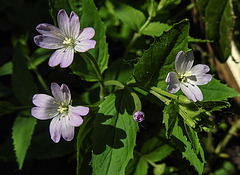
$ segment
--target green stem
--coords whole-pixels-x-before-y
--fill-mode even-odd
[[[92,63],[92,67],[93,67],[99,79],[100,89],[100,100],[103,100],[105,95],[105,88],[102,75],[97,62],[96,61],[96,60],[92,55],[87,52],[83,52],[85,53],[80,53],[86,56],[90,61]]]
[[[171,100],[170,100],[167,98],[161,95],[155,91],[154,90],[150,90],[149,92],[158,98],[162,101],[167,105],[169,104]]]
[[[31,60],[29,56],[26,56],[27,59],[30,65],[30,66],[33,70],[36,75],[38,80],[42,86],[45,91],[49,94],[50,94],[50,90],[46,83],[39,72],[38,73],[37,67],[33,66],[32,67],[32,63]]]
[[[154,167],[157,167],[157,164],[156,164],[146,157],[139,152],[137,151],[135,151],[138,155],[151,165]]]
[[[232,125],[232,126],[229,130],[227,135],[225,137],[217,146],[215,150],[216,155],[217,154],[220,154],[221,152],[226,146],[233,136],[233,135],[240,127],[240,118],[236,123]]]
[[[106,86],[108,86],[113,85],[118,86],[123,89],[124,87],[124,85],[120,82],[116,80],[107,80],[109,81],[105,81],[104,84]]]
[[[158,93],[171,98],[174,99],[176,99],[177,101],[178,97],[178,96],[175,95],[168,92],[162,90],[158,88],[153,86],[154,87],[151,87],[152,90],[156,92],[158,92]]]
[[[141,101],[138,96],[135,92],[131,91],[130,93],[134,100],[136,107],[137,111],[141,111],[142,109]]]

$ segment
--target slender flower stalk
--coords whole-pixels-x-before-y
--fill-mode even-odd
[[[83,116],[87,115],[89,111],[89,107],[77,106],[75,107],[71,106],[71,94],[69,89],[67,85],[63,84],[62,83],[61,87],[56,83],[52,83],[51,85],[51,89],[53,97],[45,94],[35,94],[32,99],[33,103],[36,107],[32,107],[31,114],[36,118],[42,120],[52,119],[51,123],[50,124],[50,131],[51,139],[56,143],[60,142],[61,135],[66,141],[70,141],[73,139],[74,135],[74,127],[80,126],[83,122],[83,120],[81,116]]]
[[[35,29],[42,35],[38,35],[34,37],[34,42],[40,47],[48,49],[57,49],[51,56],[49,60],[49,66],[53,67],[60,64],[60,68],[65,68],[69,66],[72,62],[74,57],[74,51],[81,52],[85,52],[95,47],[96,41],[94,40],[90,40],[95,34],[95,30],[91,27],[83,28],[85,29],[80,30],[80,26],[79,17],[72,11],[69,17],[64,9],[62,9],[58,12],[57,19],[59,29],[51,24],[43,23],[39,24]]]
[[[203,95],[200,89],[197,85],[204,85],[210,82],[213,76],[209,74],[205,74],[211,69],[206,65],[202,64],[198,64],[194,66],[193,67],[194,59],[193,52],[191,51],[187,52],[186,57],[183,51],[179,51],[177,55],[175,61],[175,66],[176,72],[169,72],[166,79],[167,84],[168,82],[167,91],[171,93],[176,93],[180,88],[187,97],[195,102],[198,100],[201,101],[203,100]]]

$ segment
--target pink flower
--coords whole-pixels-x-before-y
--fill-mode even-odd
[[[201,91],[199,87],[196,85],[204,85],[210,82],[213,76],[209,74],[205,74],[211,69],[206,65],[202,64],[198,64],[194,66],[193,67],[194,59],[193,52],[191,51],[187,52],[186,57],[183,51],[179,51],[177,55],[175,61],[175,66],[176,72],[169,72],[166,79],[167,84],[168,82],[167,91],[171,93],[176,93],[180,88],[187,97],[195,102],[198,100],[201,101],[203,100],[203,96]]]
[[[69,89],[67,85],[63,84],[62,83],[61,87],[56,83],[52,83],[51,85],[51,89],[53,97],[45,94],[35,94],[33,97],[33,104],[37,106],[32,108],[31,113],[35,118],[42,120],[52,119],[50,125],[50,131],[51,139],[56,143],[60,142],[61,135],[66,141],[70,141],[73,139],[74,135],[74,127],[80,126],[83,122],[83,120],[81,116],[83,116],[87,115],[89,111],[88,107],[79,106],[75,107],[71,106],[71,94]]]
[[[135,112],[133,116],[134,120],[138,122],[142,122],[145,118],[144,112],[143,114],[141,111],[136,111],[138,112]]]
[[[50,24],[44,23],[37,25],[36,30],[42,35],[38,35],[34,37],[34,42],[40,47],[48,49],[57,49],[51,56],[49,60],[49,66],[53,67],[59,64],[61,68],[65,68],[69,66],[72,62],[74,57],[74,51],[81,52],[85,52],[95,47],[96,41],[94,40],[90,40],[95,34],[94,28],[88,27],[80,30],[80,26],[79,17],[72,11],[69,18],[64,8],[58,12],[57,19],[59,28],[56,27]]]

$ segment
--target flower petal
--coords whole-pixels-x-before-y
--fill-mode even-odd
[[[208,72],[209,70],[210,72],[210,70],[209,66],[202,64],[198,64],[194,66],[193,66],[191,70],[192,74],[195,75],[202,75]]]
[[[195,85],[190,85],[189,88],[194,95],[197,100],[202,101],[203,100],[203,96],[201,91],[199,87]]]
[[[167,91],[171,93],[176,93],[180,88],[180,84],[176,73],[174,72],[169,72],[167,76],[166,80],[167,84],[168,82]]]
[[[66,36],[70,37],[68,36],[70,36],[70,32],[69,27],[70,20],[65,10],[63,9],[62,9],[58,12],[57,19],[59,28],[66,34]]]
[[[94,48],[96,43],[96,41],[94,40],[82,40],[84,41],[79,41],[81,42],[77,43],[74,49],[79,52],[85,52],[89,50],[90,49]]]
[[[62,83],[61,87],[56,83],[52,82],[54,83],[51,83],[51,90],[54,97],[58,102],[62,102],[66,104],[69,104],[71,99],[71,94],[69,89],[67,85],[63,84]]]
[[[43,120],[51,119],[52,118],[58,115],[57,108],[53,108],[37,107],[33,107],[31,110],[31,112],[32,116],[33,116],[38,119]]]
[[[61,126],[61,133],[63,138],[67,141],[71,141],[73,139],[74,135],[74,127],[70,125],[69,120],[68,122],[68,117],[66,116],[64,117],[62,117]]]
[[[88,114],[89,110],[89,108],[88,107],[78,106],[74,107],[69,105],[69,112],[72,113],[76,114],[77,115],[84,116]]]
[[[64,36],[61,30],[58,28],[50,24],[44,23],[40,23],[42,24],[39,24],[36,28],[37,31],[42,34],[42,35],[51,37],[64,40]]]
[[[189,85],[181,83],[180,86],[182,91],[187,97],[195,102],[197,101],[195,97],[195,96],[191,90],[190,91]]]
[[[63,41],[57,38],[52,37],[48,36],[38,35],[34,37],[34,40],[35,44],[39,46],[40,47],[48,49],[57,49],[62,48],[64,47],[63,42]]]
[[[70,36],[74,38],[77,38],[79,36],[80,30],[80,26],[79,17],[72,11],[70,15]]]
[[[83,121],[82,117],[78,115],[75,113],[69,113],[68,117],[69,117],[68,121],[70,125],[71,125],[75,127],[76,127],[80,126],[83,122]]]
[[[54,98],[48,95],[44,94],[35,94],[32,99],[33,104],[39,107],[49,107],[49,108],[57,106],[54,104]]]
[[[70,66],[73,61],[74,55],[74,49],[70,48],[68,48],[62,53],[64,54],[61,62],[60,65],[61,68],[65,68],[69,66]]]
[[[77,39],[78,41],[89,40],[95,35],[95,31],[92,27],[88,27],[83,29],[82,30],[78,38]]]
[[[60,120],[60,116],[58,117],[53,118],[50,124],[50,128],[49,126],[51,138],[55,143],[58,143],[60,141],[61,135],[61,129],[62,125],[61,127],[62,120]]]
[[[186,57],[183,51],[179,51],[176,57],[175,64],[175,68],[177,72],[178,73],[182,74],[190,70],[193,64],[194,60],[193,53],[192,51],[188,52],[187,51]]]
[[[212,78],[212,75],[208,74],[203,74],[205,75],[199,75],[195,76],[195,78],[193,81],[191,78],[192,76],[188,78],[196,85],[204,85],[210,82]]]
[[[57,50],[51,55],[51,56],[48,63],[50,67],[52,67],[56,66],[61,63],[65,56],[65,51],[64,53],[65,48]]]

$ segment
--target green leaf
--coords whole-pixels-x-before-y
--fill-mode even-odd
[[[155,41],[148,50],[145,51],[143,55],[135,66],[134,69],[134,76],[137,82],[143,85],[148,86],[146,85],[156,86],[159,81],[165,81],[166,76],[169,72],[173,70],[174,66],[175,58],[177,54],[180,50],[186,51],[188,50],[189,26],[188,20],[183,20],[172,27],[169,31],[165,32],[159,37],[157,37]]]
[[[95,31],[95,35],[92,39],[96,41],[96,45],[94,49],[91,49],[87,52],[89,53],[95,58],[99,67],[101,73],[103,73],[106,68],[108,67],[108,60],[109,56],[108,51],[108,47],[106,42],[105,29],[104,25],[100,17],[97,9],[93,1],[94,0],[81,0],[77,1],[73,0],[66,1],[58,0],[51,1],[51,6],[52,10],[55,16],[56,12],[62,8],[66,9],[66,7],[69,14],[71,12],[69,11],[74,11],[79,17],[81,26],[81,30],[82,29],[86,27],[93,27]],[[97,75],[94,70],[90,61],[86,56],[87,55],[79,53],[74,55],[74,60],[70,67],[71,67],[72,70],[74,74],[81,76],[81,78],[87,81],[98,81],[99,79]],[[55,17],[54,15],[54,20],[56,17],[56,15]]]
[[[144,23],[146,19],[145,18],[144,14],[139,10],[135,9],[132,7],[121,3],[117,3],[116,8],[115,6],[115,11],[116,15],[120,18],[120,20],[127,25],[132,29],[135,31],[139,31],[141,27]]]
[[[153,170],[154,175],[160,175],[164,174],[165,168],[166,168],[166,164],[164,163],[162,164],[156,165]]]
[[[0,76],[8,75],[12,74],[12,68],[13,66],[11,61],[6,63],[0,67]]]
[[[214,78],[212,78],[211,82],[208,83],[208,84],[201,86],[199,86],[203,94],[203,98],[202,102],[211,101],[220,101],[227,100],[229,98],[240,96],[240,93],[236,91],[236,90],[229,87],[225,84],[223,84],[218,80],[217,80]]]
[[[148,163],[144,158],[140,158],[136,166],[136,168],[133,175],[146,175],[148,171],[148,167],[149,167]]]
[[[39,65],[49,58],[50,58],[51,54],[52,54],[52,50],[45,49],[41,48],[38,48],[32,55],[30,58],[29,69],[33,69],[37,68],[38,64]]]
[[[15,121],[13,125],[12,131],[12,135],[15,153],[16,153],[17,161],[20,169],[22,168],[27,151],[31,141],[32,135],[34,131],[35,125],[37,120],[33,117],[31,115],[29,111],[28,109],[28,111],[24,111],[19,114]]]
[[[135,146],[136,139],[136,135],[138,128],[138,123],[133,120],[133,113],[135,109],[134,101],[132,97],[128,91],[122,90],[110,95],[106,97],[105,101],[101,104],[98,113],[98,115],[95,120],[93,135],[93,156],[92,160],[93,174],[101,174],[108,175],[117,174],[122,175],[125,173],[125,169],[130,159],[133,158],[133,150]]]
[[[169,10],[175,7],[182,2],[180,1],[182,0],[161,0],[158,5],[157,10],[160,11],[164,11]]]
[[[180,119],[178,119],[175,124],[173,128],[172,136],[172,140],[175,144],[178,149],[182,152],[183,157],[184,157],[189,161],[191,165],[193,165],[196,171],[200,174],[202,174],[205,162],[204,154],[201,145],[199,145],[199,152],[198,154],[194,148],[193,150],[193,147],[191,143],[188,139],[185,133],[183,123]]]
[[[12,61],[13,65],[12,84],[13,87],[12,87],[15,94],[15,95],[19,101],[20,102],[24,105],[32,105],[32,98],[35,93],[36,93],[37,89],[32,76],[27,66],[26,60],[21,51],[19,45],[17,45],[14,50],[13,60]]]
[[[174,101],[171,101],[169,104],[164,107],[163,114],[163,123],[165,124],[166,132],[166,136],[168,139],[171,135],[173,126],[175,125],[176,119],[178,115],[176,107],[176,103],[175,105]]]
[[[235,19],[233,12],[232,1],[230,0],[222,0],[220,4],[218,0],[209,0],[208,2],[200,0],[197,0],[196,4],[200,10],[200,11],[203,16],[206,23],[206,31],[207,39],[212,40],[215,42],[211,44],[217,57],[221,62],[225,62],[228,58],[231,53],[231,46],[232,34],[234,22],[234,17]]]
[[[153,22],[149,23],[149,25],[141,31],[142,34],[154,37],[155,36],[159,36],[165,31],[169,30],[171,27],[168,25],[163,23],[157,22]]]

